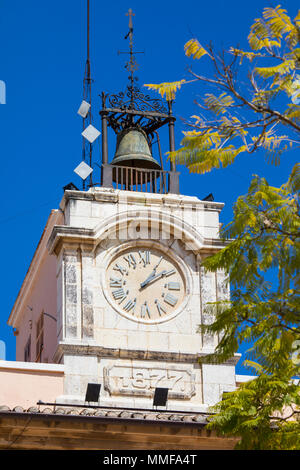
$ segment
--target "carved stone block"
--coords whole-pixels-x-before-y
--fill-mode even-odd
[[[182,366],[171,365],[167,367],[157,365],[151,365],[147,366],[143,365],[140,367],[128,365],[116,365],[104,367],[104,388],[112,395],[142,396],[151,397],[153,396],[155,388],[160,387],[165,387],[169,389],[168,397],[175,399],[190,399],[195,393],[195,377],[189,369]]]

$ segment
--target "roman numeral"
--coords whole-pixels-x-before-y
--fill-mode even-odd
[[[127,289],[126,293],[123,288],[119,288],[121,289],[114,290],[112,293],[115,300],[120,300],[119,304],[120,303],[126,298],[129,292]]]
[[[144,267],[148,264],[150,264],[150,252],[151,251],[147,250],[143,252],[139,251],[139,253],[138,251],[140,258],[139,262],[141,263],[142,261],[144,265]]]
[[[123,283],[123,282],[125,283],[126,281],[123,281],[122,278],[118,279],[120,278],[110,277],[110,287],[122,287]]]
[[[164,308],[159,302],[156,298],[155,300],[155,303],[160,316],[162,316],[162,312],[166,314],[166,310]]]
[[[132,309],[133,309],[132,314],[134,314],[136,303],[136,298],[133,300],[131,300],[127,301],[127,302],[124,306],[124,310],[128,312],[129,311]]]
[[[122,297],[125,293],[124,289],[122,288],[115,290],[112,292],[113,296],[116,300]]]
[[[180,290],[180,283],[178,282],[170,282],[166,284],[165,283],[165,287],[169,289],[170,290]]]
[[[133,255],[131,254],[128,255],[123,257],[126,261],[128,264],[129,269],[132,266],[135,270],[136,266],[136,261]]]
[[[114,270],[119,271],[123,276],[123,274],[127,274],[127,269],[123,267],[123,266],[118,263],[117,262],[113,268]]]
[[[164,300],[165,302],[174,307],[176,304],[178,300],[178,298],[169,293],[167,293],[166,295],[165,293]]]
[[[147,304],[147,302],[145,302],[141,307],[141,312],[140,314],[141,318],[145,318],[146,316],[147,314],[150,319],[151,317],[151,316],[149,308]]]

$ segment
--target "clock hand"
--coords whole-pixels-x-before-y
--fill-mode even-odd
[[[156,270],[154,269],[151,274],[147,277],[145,281],[140,284],[141,287],[145,287],[143,286],[146,285],[149,281],[151,279],[155,276]]]
[[[154,268],[155,272],[156,270],[163,258],[163,256],[161,256],[158,262]]]
[[[141,289],[142,288],[149,284],[151,282],[165,275],[166,271],[164,269],[162,272],[156,275],[152,275],[151,277],[149,276],[144,282],[140,284]]]
[[[146,279],[142,284],[141,282],[141,287],[145,287],[143,286],[147,284],[145,283],[148,283],[150,279],[151,279],[155,276],[157,267],[158,267],[163,258],[163,256],[161,256],[158,262],[151,273]]]
[[[157,269],[159,264],[163,258],[162,255],[159,259],[158,263],[154,267],[152,272],[142,284],[144,284],[148,281],[154,276],[155,276],[156,270]]]
[[[153,277],[149,280],[147,284],[150,282],[151,282],[159,278],[164,276],[166,274],[166,270],[163,270],[163,271]]]

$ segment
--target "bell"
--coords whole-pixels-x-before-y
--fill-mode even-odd
[[[124,184],[127,186],[146,183],[151,176],[151,172],[134,171],[134,169],[140,170],[147,169],[160,170],[161,168],[157,161],[152,157],[146,134],[143,130],[135,127],[131,127],[123,130],[117,135],[117,142],[115,155],[111,165],[116,166],[127,167],[129,168],[121,168],[113,170],[113,181]]]

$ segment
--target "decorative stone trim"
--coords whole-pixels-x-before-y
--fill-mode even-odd
[[[68,190],[64,192],[64,195],[60,204],[60,208],[64,210],[69,200],[78,200],[95,201],[115,203],[122,202],[125,197],[127,202],[135,204],[140,203],[144,205],[147,203],[152,204],[158,204],[168,206],[176,205],[176,207],[184,205],[187,206],[198,206],[205,210],[215,210],[220,212],[224,206],[224,203],[212,201],[203,201],[195,197],[182,195],[166,194],[157,194],[125,191],[106,188],[96,187],[86,192],[82,191],[76,191]]]
[[[197,364],[200,358],[204,357],[213,351],[204,352],[197,354],[181,353],[168,351],[168,352],[159,351],[137,350],[106,348],[92,344],[88,345],[65,343],[61,342],[58,346],[54,358],[57,363],[64,353],[65,354],[83,356],[97,356],[103,358],[116,358],[142,360],[154,360]],[[237,353],[232,358],[227,360],[223,365],[236,365],[242,355]]]
[[[224,241],[217,238],[204,238],[193,226],[172,214],[165,213],[164,211],[155,209],[148,210],[144,208],[138,212],[132,210],[121,212],[110,217],[105,218],[95,229],[90,229],[66,226],[55,226],[49,239],[48,246],[50,254],[59,252],[63,243],[78,244],[84,243],[86,249],[95,250],[100,243],[111,236],[117,238],[118,230],[122,232],[133,223],[139,222],[143,226],[148,227],[149,220],[162,231],[166,228],[167,233],[172,237],[177,238],[177,234],[181,235],[181,240],[186,246],[189,251],[193,251],[194,253],[205,252],[212,253],[210,252],[218,251],[225,246]],[[151,236],[147,239],[151,240]]]

